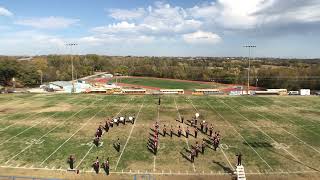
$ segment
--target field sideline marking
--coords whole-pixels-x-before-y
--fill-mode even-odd
[[[140,114],[142,108],[144,104],[145,98],[143,102],[142,104],[143,105],[141,105],[139,110],[134,124],[133,125],[129,134],[129,137],[128,137],[123,149],[122,150],[122,151],[117,161],[115,169],[116,170],[118,166],[120,160],[127,145],[130,139],[134,128],[136,123],[137,123],[138,118]]]
[[[249,146],[258,156],[273,172],[273,168],[267,163],[265,159],[263,159],[261,155],[250,145],[247,141],[236,129],[229,121],[224,118],[224,116],[223,116],[215,109],[207,102],[209,101],[206,101],[206,102],[210,108],[211,109],[215,111],[218,116],[231,126],[234,131],[237,133],[238,133],[238,134]]]
[[[87,156],[91,151],[95,145],[93,143],[90,148],[78,164],[75,168],[77,169],[81,164]],[[126,105],[121,108],[119,112],[115,115],[114,115],[112,119],[114,119],[114,117],[118,116],[122,111],[125,107],[126,108],[129,103],[131,101],[132,101],[133,98],[131,98],[130,101],[129,101],[128,101]],[[104,108],[105,109],[107,106],[104,107]],[[108,104],[110,104],[109,102]],[[104,132],[103,133],[104,135]]]
[[[206,176],[221,175],[221,176],[230,175],[229,173],[214,172],[210,173],[184,173],[178,172],[180,173],[171,172],[165,173],[167,172],[161,173],[155,173],[149,172],[146,174],[154,175],[173,175],[192,176],[197,176],[202,175]],[[265,175],[272,174],[270,175],[287,174],[301,174],[314,173],[318,174],[320,172],[316,171],[290,171],[286,172],[282,171],[276,171],[272,172],[264,172],[266,173],[260,172],[249,172],[245,174],[252,175]],[[52,171],[63,172],[67,172],[67,170],[66,169],[46,168],[36,168],[20,167],[4,166],[0,166],[2,168],[15,169],[34,170]],[[137,172],[115,171],[111,171],[110,174],[125,174],[129,175],[140,174],[144,174],[146,173],[141,172]],[[80,173],[84,172],[85,173],[93,173],[93,171],[89,170],[91,171],[80,171]]]
[[[314,147],[310,145],[295,135],[288,131],[282,127],[280,127],[280,128],[295,138],[301,142],[309,147],[315,151],[320,154],[320,151],[318,150]],[[259,115],[260,117],[264,117],[263,118],[272,122],[273,121],[263,115],[259,114],[261,113],[255,112],[255,114]],[[233,100],[234,101],[241,105],[242,106],[247,108],[248,110],[248,106],[243,105],[238,102],[239,101]],[[250,101],[246,101],[252,104],[256,104],[257,106],[257,104]]]
[[[65,144],[76,134],[89,123],[92,119],[106,107],[109,103],[103,108],[102,108],[98,111],[90,118],[76,131],[66,140],[53,152],[44,160],[40,163],[40,166],[42,166],[44,162],[45,162],[54,154]]]
[[[174,96],[174,101],[176,108],[179,118],[179,121],[181,121],[181,115],[179,111],[179,109],[177,105],[175,97]],[[190,150],[190,148],[189,143],[187,138],[185,136],[186,145],[187,143],[188,150]],[[193,169],[193,171],[196,172],[196,168],[195,167],[194,162],[192,163]],[[184,125],[181,127],[183,127],[183,131],[186,131],[184,129]],[[194,106],[193,107],[196,109]]]
[[[50,133],[60,126],[61,125],[63,124],[68,120],[72,118],[78,114],[82,111],[98,101],[99,100],[95,100],[94,99],[89,97],[90,98],[86,98],[84,101],[91,99],[93,99],[94,100],[92,103],[86,106],[70,116],[68,118],[61,122],[56,126],[49,131],[45,134],[43,135],[39,138],[36,140],[38,141],[45,137]],[[6,164],[13,159],[18,156],[33,145],[34,145],[33,143],[31,144],[30,145],[26,147],[18,153],[10,158],[11,159],[7,160],[5,164]],[[79,103],[82,102],[81,100]]]
[[[231,105],[229,105],[223,101],[221,99],[220,101],[232,110],[238,114],[253,125],[253,126],[268,137],[274,142],[279,144],[278,142],[273,139],[273,138],[260,128],[255,125],[255,124],[246,117],[239,112],[240,111],[233,110],[235,109],[229,106]],[[286,149],[282,148],[282,150],[283,150],[289,155],[292,157],[298,162],[305,166],[306,165],[299,160],[299,159]],[[308,166],[306,166],[309,168],[312,168]]]

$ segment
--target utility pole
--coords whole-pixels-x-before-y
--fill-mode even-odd
[[[72,47],[79,45],[75,43],[69,43],[65,45],[68,47],[70,47],[71,51],[70,58],[71,56],[71,64],[72,68],[71,66],[72,70],[72,88],[71,93],[74,93],[75,92],[74,77],[74,65],[73,60]]]
[[[248,48],[248,67],[247,82],[247,93],[249,96],[250,81],[250,65],[251,67],[250,63],[251,53],[252,51],[251,50],[257,46],[254,45],[246,45],[242,47]]]

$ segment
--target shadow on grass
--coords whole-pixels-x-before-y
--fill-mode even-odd
[[[216,164],[222,168],[225,173],[232,174],[235,172],[230,168],[223,165],[219,162],[213,160],[212,162]]]

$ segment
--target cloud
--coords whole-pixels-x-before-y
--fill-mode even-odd
[[[60,29],[67,28],[79,22],[81,20],[77,19],[73,19],[69,18],[59,17],[49,16],[51,17],[33,18],[18,20],[14,23],[20,25],[35,27],[33,28],[46,29]]]
[[[145,9],[141,8],[137,8],[139,9],[128,10],[122,9],[113,9],[109,10],[109,15],[113,18],[117,20],[131,20],[141,18],[145,13]]]
[[[92,31],[100,33],[116,33],[129,32],[133,32],[137,28],[135,24],[133,23],[129,23],[125,21],[122,21],[122,22],[111,24],[110,24],[106,26],[101,26],[93,28],[92,27]]]
[[[198,20],[189,17],[184,9],[178,6],[174,7],[169,4],[160,2],[157,2],[152,5],[146,8],[140,8],[129,10],[113,9],[109,11],[109,15],[115,19],[121,21],[103,26],[94,27],[90,31],[97,34],[102,34],[123,36],[128,38],[145,37],[141,39],[149,41],[152,38],[149,37],[155,37],[159,39],[163,38],[174,37],[178,37],[182,35],[187,33],[191,33],[196,31],[202,26],[202,22]]]
[[[285,28],[285,26],[289,27],[293,25],[309,24],[311,23],[315,24],[320,22],[320,0],[302,0],[304,1],[289,0],[285,1],[281,0],[247,0],[243,1],[225,0],[219,0],[209,3],[195,6],[186,10],[189,15],[194,18],[203,20],[207,27],[213,27],[225,30],[248,30],[258,28],[271,28],[268,30],[271,30],[278,27]]]
[[[5,8],[0,6],[0,16],[13,16],[13,13],[9,11],[9,10]]]
[[[188,43],[195,44],[215,44],[220,42],[221,41],[221,37],[218,35],[210,32],[198,31],[197,32],[186,34],[183,35],[183,39]]]

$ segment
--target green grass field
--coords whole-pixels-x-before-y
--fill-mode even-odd
[[[162,102],[160,106],[157,105],[158,100],[156,96],[67,95],[43,95],[27,94],[11,95],[0,95],[0,168],[20,168],[26,171],[34,169],[56,171],[65,170],[68,166],[66,162],[68,156],[73,153],[77,158],[75,166],[82,172],[90,173],[92,164],[97,156],[102,161],[109,157],[112,173],[134,173],[143,172],[159,174],[201,174],[214,175],[228,173],[234,170],[236,162],[236,153],[241,152],[243,156],[243,163],[247,174],[285,174],[297,173],[302,174],[315,173],[319,175],[320,165],[320,99],[316,97],[270,97],[186,96],[162,96]],[[208,139],[207,135],[199,133],[198,138],[191,137],[187,138],[174,136],[173,138],[160,136],[158,153],[155,157],[147,148],[147,143],[150,136],[152,125],[158,120],[162,129],[163,125],[173,125],[176,130],[179,124],[183,129],[187,129],[188,123],[181,124],[176,120],[180,115],[189,120],[196,112],[200,113],[200,119],[213,124],[215,131],[220,131],[222,138],[220,148],[216,151],[209,148],[192,163],[183,156],[190,147],[203,138]],[[137,119],[134,125],[129,123],[112,128],[103,136],[101,148],[90,145],[97,126],[107,118],[119,115],[131,115],[136,114]],[[121,149],[118,153],[112,146],[118,137],[121,142]]]
[[[167,89],[179,89],[190,90],[202,88],[211,88],[213,87],[207,84],[203,84],[195,82],[184,82],[172,80],[163,79],[147,78],[121,78],[120,77],[119,82],[129,84],[147,86],[160,88]]]

